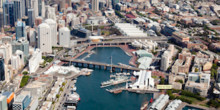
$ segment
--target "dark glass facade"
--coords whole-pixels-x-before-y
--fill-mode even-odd
[[[5,72],[4,63],[4,59],[2,58],[0,58],[0,81],[4,81],[5,79]]]

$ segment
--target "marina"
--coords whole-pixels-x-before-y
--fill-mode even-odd
[[[92,73],[89,77],[83,76],[79,77],[77,80],[76,86],[77,88],[76,92],[79,93],[81,99],[79,103],[77,105],[77,110],[116,110],[119,108],[122,110],[135,110],[140,109],[142,101],[150,100],[150,99],[155,96],[151,93],[143,94],[138,94],[131,92],[126,91],[124,86],[123,88],[120,87],[118,88],[114,86],[112,88],[108,87],[106,89],[100,88],[100,84],[105,81],[109,80],[110,76],[113,78],[117,73],[110,74],[109,70],[99,69],[94,69]],[[125,64],[129,64],[129,61],[130,57],[128,56],[119,48],[111,47],[113,48],[105,48],[99,47],[101,48],[94,49],[96,53],[97,54],[92,54],[90,57],[85,59],[87,61],[92,61],[105,63],[110,64],[111,62],[109,58],[111,55],[113,58],[112,64],[116,64],[121,63]],[[128,76],[133,72],[127,72],[125,73],[119,73],[122,75]],[[118,54],[122,54],[119,57]],[[113,94],[119,94],[117,95],[112,96],[114,95]],[[89,90],[89,95],[88,93]],[[119,102],[121,103],[116,103]],[[98,105],[100,106],[95,106]]]

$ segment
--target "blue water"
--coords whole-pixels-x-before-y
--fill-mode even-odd
[[[148,102],[152,96],[153,98],[153,94],[140,94],[132,93],[125,91],[119,94],[112,94],[106,91],[105,88],[100,88],[100,84],[104,81],[109,80],[109,78],[110,72],[108,71],[103,70],[95,69],[90,76],[80,76],[77,80],[76,86],[77,88],[77,92],[80,96],[81,100],[78,104],[77,106],[77,110],[139,110],[142,103],[142,102],[148,100]],[[110,58],[112,55],[113,59],[113,63],[116,64],[120,62],[126,64],[128,64],[130,57],[125,54],[120,48],[96,48],[93,50],[97,53],[93,55],[92,55],[88,58],[86,58],[86,60],[99,62],[106,63],[111,63]]]
[[[181,110],[204,110],[202,109],[196,108],[194,107],[186,106]]]
[[[87,61],[93,61],[97,62],[106,63],[110,64],[111,62],[111,55],[112,57],[112,63],[117,65],[118,63],[129,64],[129,61],[131,57],[126,54],[121,48],[115,47],[96,47],[98,48],[94,48],[92,51],[96,52],[90,56],[91,57],[84,59]],[[82,57],[81,56],[78,58],[81,58],[85,57],[88,53],[86,53],[82,55]]]

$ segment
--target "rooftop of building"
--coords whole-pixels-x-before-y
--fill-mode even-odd
[[[1,94],[5,96],[8,97],[14,93],[10,91],[5,91],[7,92],[4,92]]]
[[[203,89],[206,90],[210,88],[208,86],[210,85],[207,83],[199,83],[192,81],[187,81],[185,85],[187,87],[195,87],[199,89]]]
[[[177,32],[173,32],[173,35],[177,36],[181,38],[189,38],[189,36],[183,33],[176,31]]]
[[[23,102],[23,101],[27,95],[23,95],[21,94],[16,97],[15,98],[14,102],[18,102],[19,103]]]

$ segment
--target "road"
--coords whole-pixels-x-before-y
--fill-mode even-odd
[[[54,110],[63,110],[63,108],[62,107],[66,99],[66,97],[67,95],[64,96],[64,94],[66,94],[70,93],[70,87],[73,83],[73,81],[71,81],[70,79],[65,81],[67,81],[67,82],[61,94],[60,95],[59,99],[55,104]]]
[[[163,36],[161,37],[150,36],[144,37],[138,37],[140,36],[135,37],[123,36],[107,36],[109,37],[105,37],[104,36],[103,41],[108,40],[121,40],[125,39],[126,40],[139,39],[154,40],[167,40],[167,38]],[[78,42],[84,41],[88,41],[90,39],[88,38],[82,38],[80,39],[75,40]]]
[[[43,103],[46,99],[48,95],[51,91],[52,86],[54,85],[57,80],[56,78],[55,80],[53,80],[52,84],[48,87],[49,89],[48,88],[45,94],[44,94],[41,100],[41,102],[40,100],[38,106],[40,110],[41,106],[42,108]]]

